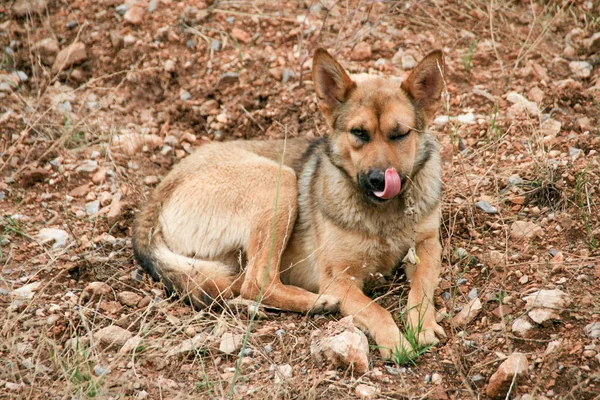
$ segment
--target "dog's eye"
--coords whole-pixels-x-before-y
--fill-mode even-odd
[[[389,136],[389,140],[392,141],[397,141],[402,139],[409,135],[412,131],[410,130],[401,133],[400,131],[396,130],[394,130]]]
[[[368,142],[370,138],[368,132],[364,129],[359,128],[355,128],[350,130],[350,133],[357,138],[363,142]]]

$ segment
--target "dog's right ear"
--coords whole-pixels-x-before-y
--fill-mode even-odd
[[[347,74],[342,66],[323,48],[317,48],[314,54],[312,72],[319,108],[329,122],[331,117],[338,107],[346,101],[351,93],[357,85]]]

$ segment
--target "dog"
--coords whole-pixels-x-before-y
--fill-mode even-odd
[[[353,317],[354,323],[371,335],[384,358],[390,358],[396,351],[412,349],[389,312],[364,294],[362,288],[375,276],[388,275],[403,261],[410,288],[407,303],[408,323],[419,332],[419,345],[436,344],[445,334],[443,328],[436,323],[433,298],[441,270],[440,203],[442,194],[441,165],[437,142],[425,130],[440,103],[445,84],[443,52],[436,50],[427,55],[401,84],[394,80],[375,77],[355,81],[326,50],[319,48],[314,53],[312,71],[318,106],[330,129],[330,134],[315,140],[301,138],[273,141],[236,141],[204,145],[175,166],[149,197],[134,224],[133,247],[136,260],[155,280],[162,280],[168,290],[184,297],[197,307],[208,306],[216,300],[241,296],[285,311],[321,313],[339,311]]]

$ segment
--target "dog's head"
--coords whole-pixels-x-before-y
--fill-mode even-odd
[[[433,51],[422,60],[407,78],[400,84],[395,81],[378,77],[372,77],[355,83],[343,68],[326,50],[318,48],[313,57],[313,76],[319,107],[332,130],[329,146],[330,154],[333,163],[347,173],[374,203],[383,203],[399,194],[413,172],[418,161],[419,151],[422,132],[433,117],[438,106],[443,88],[444,59],[441,50]]]

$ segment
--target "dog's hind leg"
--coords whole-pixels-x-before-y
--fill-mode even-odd
[[[278,206],[258,212],[254,215],[249,242],[246,249],[248,261],[244,279],[241,288],[242,297],[253,300],[260,299],[264,304],[284,310],[299,312],[328,312],[338,310],[338,300],[331,296],[315,294],[299,287],[282,284],[280,277],[280,264],[282,254],[292,233],[297,213],[297,186],[295,174],[292,170],[283,166],[279,178],[279,190],[273,185],[266,185],[272,192],[272,197]]]

